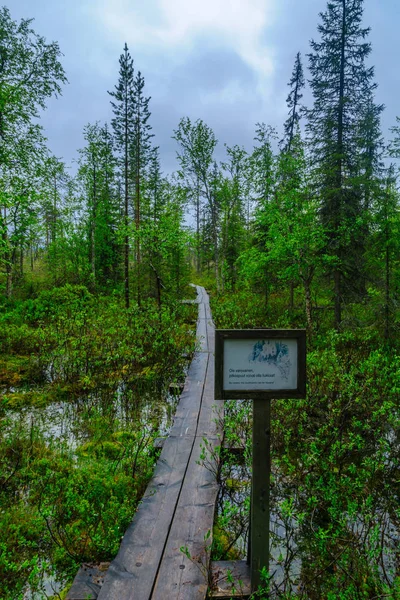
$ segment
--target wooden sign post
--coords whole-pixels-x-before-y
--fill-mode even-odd
[[[216,330],[215,361],[215,399],[242,399],[249,398],[253,400],[253,442],[250,541],[249,548],[252,592],[256,591],[262,583],[261,571],[269,571],[270,478],[271,464],[270,446],[271,432],[270,419],[271,398],[305,398],[306,390],[306,330],[251,329],[253,330]]]

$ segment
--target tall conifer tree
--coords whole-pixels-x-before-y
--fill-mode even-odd
[[[335,326],[339,328],[342,318],[343,286],[344,278],[348,286],[357,279],[361,248],[359,241],[361,231],[356,224],[361,222],[363,207],[357,183],[360,150],[359,143],[360,120],[364,114],[362,110],[366,92],[373,93],[375,86],[373,82],[374,70],[364,64],[372,49],[367,39],[370,29],[362,27],[363,0],[329,0],[326,11],[320,14],[321,22],[318,28],[321,38],[320,42],[311,41],[310,68],[312,78],[310,83],[314,98],[314,106],[308,113],[308,131],[316,172],[317,184],[321,199],[321,214],[329,239],[328,250],[332,257],[334,288]]]
[[[288,118],[284,125],[284,130],[285,134],[282,142],[284,151],[289,152],[291,151],[292,144],[300,119],[300,101],[303,95],[302,90],[305,84],[300,52],[298,52],[296,56],[294,67],[289,85],[291,89],[287,99],[287,104],[289,111]]]
[[[129,292],[130,288],[129,281],[129,251],[130,247],[129,238],[129,214],[130,180],[131,176],[130,169],[130,139],[133,132],[134,124],[134,74],[133,61],[130,55],[127,44],[125,43],[124,50],[120,57],[119,62],[120,66],[118,83],[115,87],[115,90],[109,93],[114,99],[111,103],[114,114],[112,121],[112,125],[114,132],[116,146],[120,154],[123,175],[124,197],[124,277],[125,302],[126,308],[129,308],[130,301]]]
[[[139,70],[133,84],[133,133],[130,148],[130,157],[135,183],[135,227],[136,231],[135,246],[135,252],[137,275],[137,294],[138,304],[140,304],[141,296],[141,262],[140,229],[144,181],[148,172],[151,161],[151,139],[153,136],[149,122],[150,115],[149,106],[150,97],[145,98],[144,91],[145,81]]]

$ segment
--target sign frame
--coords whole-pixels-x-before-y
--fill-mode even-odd
[[[227,400],[228,399],[263,399],[296,398],[306,398],[306,329],[274,329],[264,328],[262,329],[215,329],[215,399]],[[297,387],[294,389],[273,389],[259,390],[251,389],[225,390],[223,384],[224,362],[224,344],[225,340],[258,340],[267,338],[271,340],[276,339],[295,340],[297,343]]]

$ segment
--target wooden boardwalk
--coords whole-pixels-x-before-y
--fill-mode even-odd
[[[90,598],[101,600],[205,600],[208,584],[205,570],[209,557],[204,549],[211,543],[215,505],[218,488],[214,475],[199,462],[205,437],[210,447],[220,445],[220,433],[216,422],[218,413],[222,415],[222,402],[214,400],[214,327],[212,321],[208,295],[202,287],[196,286],[199,309],[197,332],[199,347],[191,363],[169,437],[165,442],[152,479],[131,524],[122,541],[119,552],[109,567],[104,577],[94,577],[81,569],[67,597],[70,600],[82,600]],[[186,547],[191,560],[181,551],[181,547]],[[212,532],[210,538],[205,542],[208,532]]]

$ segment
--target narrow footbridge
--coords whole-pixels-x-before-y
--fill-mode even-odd
[[[130,526],[124,536],[117,556],[103,573],[98,568],[82,567],[76,577],[67,600],[82,600],[90,598],[101,600],[204,600],[207,590],[205,538],[212,529],[218,488],[214,475],[201,464],[200,458],[205,437],[210,447],[221,444],[217,422],[217,413],[222,413],[222,402],[214,400],[214,332],[208,296],[203,287],[196,286],[199,311],[197,330],[199,349],[195,354],[188,373],[170,434],[165,442],[153,476]],[[180,547],[185,547],[190,558],[181,551]]]

